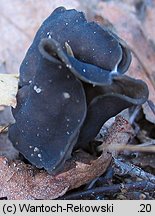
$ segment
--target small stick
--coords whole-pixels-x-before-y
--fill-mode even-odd
[[[0,134],[4,132],[9,126],[10,124],[6,126],[5,126],[0,130]]]
[[[101,187],[91,189],[86,191],[82,191],[74,193],[69,194],[59,198],[60,199],[64,200],[68,200],[87,199],[93,198],[99,196],[108,195],[123,192],[121,191],[130,192],[136,191],[149,192],[154,192],[155,188],[155,184],[151,183],[147,181],[141,181],[137,182],[133,182],[125,184],[118,184]]]
[[[114,168],[115,174],[122,175],[120,176],[128,174],[132,176],[133,177],[137,177],[143,179],[141,180],[146,180],[151,183],[155,184],[155,176],[147,172],[146,172],[139,167],[134,165],[135,164],[128,163],[130,162],[125,163],[123,162],[118,159],[114,158]]]
[[[112,151],[113,150],[120,151],[124,151],[139,152],[155,152],[155,146],[146,146],[143,144],[145,146],[139,145],[114,145],[114,144],[108,147],[108,149]]]
[[[138,145],[138,146],[145,147],[153,145],[155,145],[155,139],[153,139],[149,141]]]

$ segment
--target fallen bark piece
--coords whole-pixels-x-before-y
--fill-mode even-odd
[[[9,106],[11,106],[15,108],[16,104],[16,96],[18,88],[18,74],[0,74],[0,105]]]
[[[44,170],[40,170],[29,164],[26,164],[20,160],[8,161],[8,159],[4,157],[0,157],[0,173],[1,171],[0,180],[0,197],[7,197],[7,199],[45,199],[54,199],[64,195],[67,191],[80,186],[89,182],[97,177],[101,176],[108,168],[112,158],[112,155],[107,148],[110,145],[116,143],[121,143],[120,140],[123,138],[122,142],[127,142],[131,134],[131,126],[123,117],[119,116],[116,119],[104,141],[105,145],[101,146],[103,151],[100,157],[96,157],[89,154],[81,150],[74,152],[73,157],[65,163],[64,170],[55,175],[50,175]],[[123,133],[128,134],[127,139],[122,136]]]

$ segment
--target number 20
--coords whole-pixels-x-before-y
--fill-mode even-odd
[[[140,207],[142,207],[140,211],[138,212],[151,212],[151,204],[140,204]]]

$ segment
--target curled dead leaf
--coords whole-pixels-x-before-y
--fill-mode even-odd
[[[29,200],[36,199],[54,199],[65,194],[69,190],[80,186],[86,183],[96,177],[104,173],[111,160],[111,154],[105,154],[95,160],[89,154],[82,152],[78,152],[73,156],[72,160],[67,163],[65,167],[66,170],[54,176],[53,175],[49,175],[46,171],[37,169],[33,166],[29,165],[17,160],[10,163],[8,161],[6,158],[0,158],[0,170],[1,174],[0,179],[0,197],[6,197],[9,199],[25,199]]]

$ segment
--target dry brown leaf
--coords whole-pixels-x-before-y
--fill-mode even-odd
[[[111,160],[111,155],[106,153],[96,160],[92,158],[89,154],[82,152],[78,152],[72,159],[72,160],[67,163],[65,169],[67,170],[55,176],[49,174],[45,171],[37,169],[31,165],[25,164],[20,161],[14,161],[9,164],[7,158],[0,158],[0,170],[1,174],[0,179],[0,197],[6,197],[9,199],[54,199],[65,194],[67,190],[78,187],[86,183],[96,177],[104,173]]]
[[[0,105],[10,106],[15,107],[16,105],[16,96],[18,88],[18,75],[16,74],[0,74]]]
[[[69,190],[76,188],[86,183],[103,174],[106,170],[110,163],[112,158],[112,154],[107,152],[107,147],[112,144],[117,143],[122,144],[127,143],[131,135],[132,129],[130,125],[123,117],[119,116],[109,130],[109,134],[106,139],[104,139],[103,149],[103,153],[100,157],[96,158],[89,154],[85,152],[79,150],[74,153],[72,158],[66,162],[64,169],[62,172],[56,175],[49,175],[46,171],[38,169],[31,165],[25,164],[24,162],[16,160],[9,162],[6,158],[2,157],[0,159],[0,173],[1,171],[0,180],[0,197],[6,197],[9,199],[54,199],[63,195]]]
[[[107,148],[111,153],[112,151],[113,156],[115,155],[116,157],[117,153],[117,152],[116,148],[125,144],[128,142],[129,138],[133,137],[134,133],[134,131],[133,129],[127,120],[120,115],[118,115],[117,117],[116,115],[115,121],[108,130],[108,132],[106,136],[104,138],[102,145],[99,146],[98,149],[101,150],[103,149],[104,150]]]

